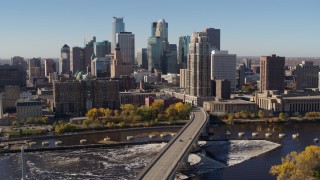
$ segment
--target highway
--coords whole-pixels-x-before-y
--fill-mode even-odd
[[[184,157],[186,152],[188,154],[194,140],[197,140],[203,128],[205,128],[206,124],[208,120],[208,116],[206,112],[202,109],[198,108],[194,108],[191,117],[192,115],[191,121],[184,126],[179,132],[162,150],[147,166],[137,178],[137,179],[154,180],[162,180],[167,179],[174,178],[173,172],[174,174],[177,169],[179,164]]]

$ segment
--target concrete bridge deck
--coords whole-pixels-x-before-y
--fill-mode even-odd
[[[139,175],[136,179],[156,180],[173,179],[178,168],[186,157],[188,157],[189,152],[192,147],[193,143],[197,143],[199,137],[206,125],[208,121],[208,115],[203,109],[199,108],[194,108],[192,113],[190,122],[183,127],[177,134],[157,155],[147,166]]]

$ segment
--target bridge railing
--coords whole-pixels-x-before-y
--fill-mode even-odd
[[[144,177],[150,170],[154,165],[162,156],[170,147],[180,136],[189,126],[193,121],[194,119],[194,114],[191,114],[191,118],[189,122],[184,126],[179,131],[166,145],[166,146],[161,149],[160,151],[148,164],[138,175],[135,179],[139,180],[144,178]]]
[[[202,133],[202,130],[207,123],[209,118],[208,119],[208,115],[206,111],[204,111],[201,107],[200,110],[201,111],[204,113],[205,117],[206,118],[205,123],[203,123],[200,129],[199,129],[194,137],[197,137],[201,134],[199,133]],[[193,141],[197,139],[195,138],[193,140],[188,146],[185,151],[181,151],[184,153],[190,149],[193,144]],[[174,171],[172,172],[176,172],[177,169],[179,165],[179,163],[177,163],[173,168]],[[183,160],[184,156],[185,155],[181,156],[180,157],[180,158],[178,162],[181,162]],[[174,176],[170,179],[174,179],[175,174],[171,174],[172,177],[172,175]]]
[[[155,158],[153,158],[149,164],[143,169],[135,179],[143,179],[144,177],[150,170],[155,164],[162,156],[171,146],[176,140],[180,138],[180,136],[190,125],[193,121],[194,121],[195,117],[193,113],[190,115],[191,119],[177,134],[177,135],[172,138],[165,147],[161,149],[159,153],[157,154]],[[179,164],[177,163],[173,165],[175,166],[171,166],[169,174],[167,171],[165,174],[167,176],[166,179],[170,178],[172,176],[172,172],[176,172],[176,168],[177,169]],[[206,112],[201,108],[197,108],[195,109],[200,109],[205,115],[205,119],[206,117],[205,123],[203,123],[200,129],[196,134],[195,137],[197,137],[201,131],[208,121],[208,116]],[[185,151],[190,149],[193,143],[193,141],[181,152],[185,153]],[[184,156],[185,155],[181,155],[178,162],[180,162]]]

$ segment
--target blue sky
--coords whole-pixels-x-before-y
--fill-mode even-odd
[[[74,0],[9,0],[0,2],[0,58],[9,58],[16,55],[27,57],[59,57],[60,49],[65,43],[71,46],[83,46],[84,36],[89,35],[95,35],[98,41],[111,40],[111,24],[113,16],[125,17],[126,31],[134,32],[136,39],[136,48],[147,47],[147,40],[150,35],[151,22],[164,18],[169,24],[169,43],[178,43],[178,37],[182,35],[190,35],[194,31],[199,31],[204,28],[212,27],[221,29],[221,48],[240,56],[247,55],[260,56],[274,53],[288,57],[296,56],[303,57],[320,57],[320,0],[206,0],[160,0],[156,1],[150,0]]]

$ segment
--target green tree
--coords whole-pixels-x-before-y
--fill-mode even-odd
[[[16,120],[13,120],[15,121],[12,121],[12,126],[17,126],[21,124]]]
[[[41,120],[43,124],[47,124],[49,120],[49,118],[47,117],[42,117]]]
[[[258,113],[258,117],[261,118],[266,118],[266,117],[265,113],[261,110],[259,110]]]

